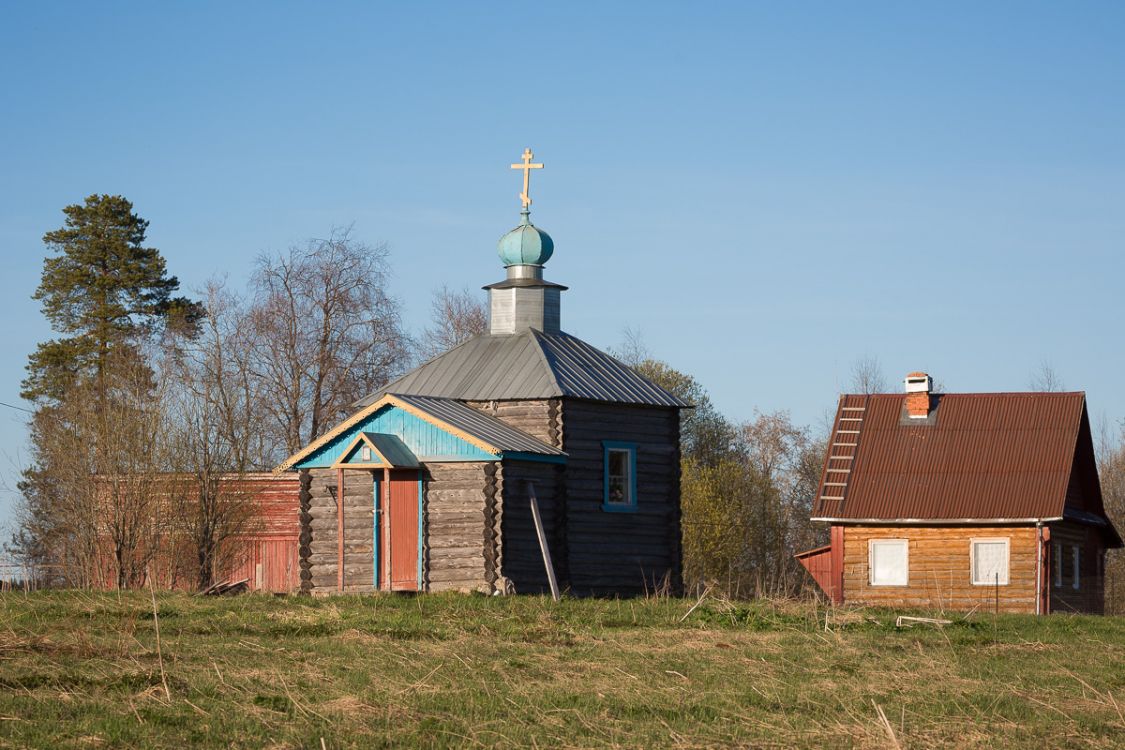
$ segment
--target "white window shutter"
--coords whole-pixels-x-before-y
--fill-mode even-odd
[[[1009,576],[1009,545],[1007,539],[972,540],[972,579],[974,584],[981,585],[1007,585]]]
[[[871,540],[869,550],[870,585],[889,585],[904,586],[908,584],[908,540]]]

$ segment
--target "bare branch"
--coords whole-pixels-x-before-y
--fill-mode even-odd
[[[431,304],[431,317],[432,325],[424,331],[419,349],[422,359],[433,358],[469,339],[486,332],[488,324],[488,310],[483,301],[466,288],[459,291],[451,291],[447,286],[443,286],[435,292]]]

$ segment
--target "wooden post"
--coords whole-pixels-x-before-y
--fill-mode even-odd
[[[337,513],[338,521],[337,525],[338,545],[338,591],[342,592],[344,589],[344,471],[342,468],[337,470]]]
[[[391,527],[391,513],[390,502],[391,498],[390,477],[390,468],[383,468],[383,504],[382,529],[383,539],[382,552],[385,587],[388,591],[392,590],[391,565]]]
[[[527,485],[531,511],[553,599],[556,603],[561,599],[551,559],[535,491],[534,481],[528,480]]]

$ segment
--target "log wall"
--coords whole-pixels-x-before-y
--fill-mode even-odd
[[[536,495],[552,561],[560,588],[565,588],[569,580],[566,511],[563,477],[566,470],[565,465],[522,461],[506,461],[502,468],[502,573],[512,584],[516,593],[549,593],[549,583],[530,507],[529,482],[534,482]]]
[[[431,463],[426,466],[423,509],[423,590],[434,591],[450,590],[491,592],[497,573],[496,546],[497,528],[496,515],[498,462],[466,462],[462,463]]]
[[[344,592],[368,592],[374,590],[374,498],[373,473],[368,470],[349,470],[343,472],[344,488]],[[309,502],[311,540],[309,544],[310,592],[317,594],[338,592],[338,520],[336,495],[328,489],[337,484],[337,471],[333,469],[311,469],[310,473]]]
[[[311,559],[311,543],[312,539],[311,526],[312,517],[311,512],[311,473],[307,470],[300,470],[299,475],[299,491],[298,498],[300,531],[298,541],[298,561],[300,572],[300,593],[309,594],[313,591]]]
[[[1035,613],[1036,549],[1036,529],[1030,526],[1010,527],[880,527],[848,526],[844,528],[843,574],[845,602],[865,605],[959,611],[975,610],[992,612],[998,599],[1000,612]],[[908,586],[870,586],[869,539],[908,539]],[[1009,539],[1009,584],[998,586],[973,584],[970,563],[970,540],[974,538],[1005,538]]]
[[[542,400],[495,401],[468,401],[467,405],[492,416],[556,448],[561,448],[561,399],[544,399]]]
[[[596,403],[566,399],[562,405],[563,449],[569,454],[565,481],[569,583],[575,592],[597,594],[637,593],[652,589],[667,579],[675,591],[681,587],[679,414],[677,409]],[[604,440],[632,443],[637,446],[637,512],[608,512],[604,510]]]
[[[491,591],[496,575],[496,520],[498,463],[490,462],[450,462],[427,464],[423,478],[423,515],[421,524],[423,564],[422,590]],[[374,472],[367,470],[344,470],[344,592],[369,592],[376,589],[374,578]],[[338,519],[335,495],[328,490],[338,482],[336,469],[314,469],[309,471],[308,576],[307,591],[318,594],[338,592]]]

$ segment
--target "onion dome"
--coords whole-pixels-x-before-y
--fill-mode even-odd
[[[549,260],[553,253],[553,241],[547,233],[530,223],[529,210],[521,211],[522,221],[518,226],[501,237],[498,244],[498,254],[505,266],[528,265],[541,266]]]

